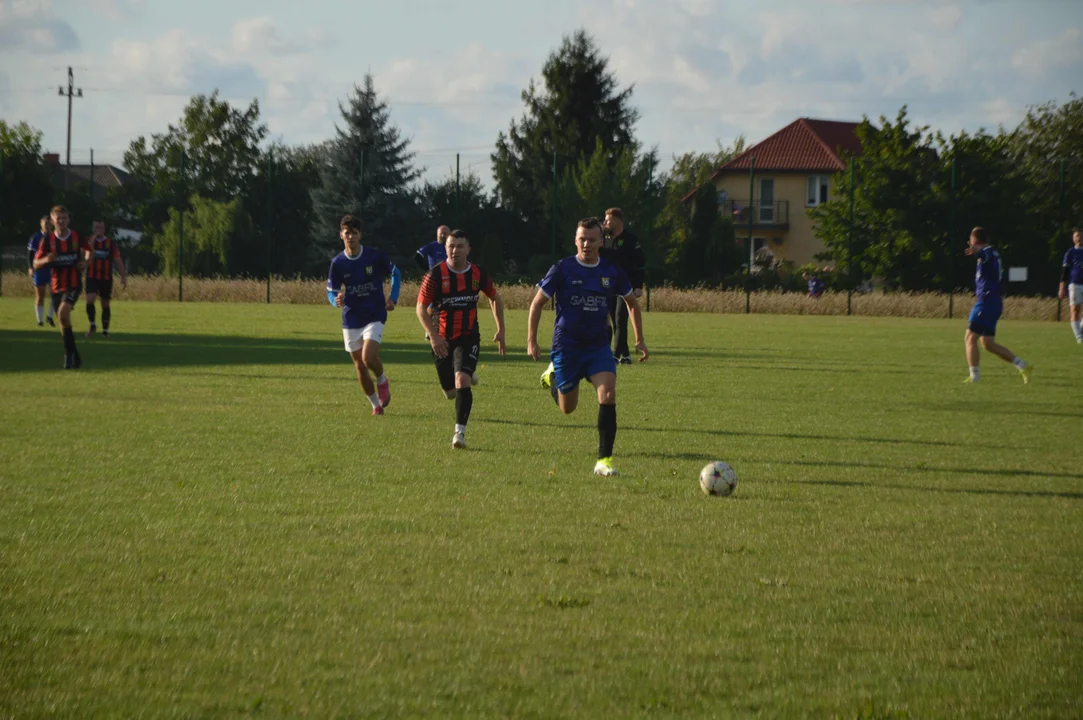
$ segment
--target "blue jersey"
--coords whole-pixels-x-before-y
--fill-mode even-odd
[[[819,279],[813,276],[808,282],[808,292],[809,296],[815,296],[821,294],[824,288],[824,283]]]
[[[343,251],[332,260],[328,278],[328,293],[338,293],[340,289],[345,288],[345,300],[342,309],[342,328],[347,329],[360,329],[373,322],[386,322],[387,312],[384,291],[384,281],[397,274],[397,270],[386,254],[376,248],[362,247],[359,256],[349,257]]]
[[[27,248],[32,255],[36,254],[38,249],[45,238],[47,236],[41,232],[37,232],[29,240]]]
[[[989,245],[976,252],[977,259],[975,293],[977,300],[999,300],[1001,296],[1001,263],[999,253]]]
[[[556,315],[552,344],[552,352],[588,350],[609,345],[608,318],[611,305],[634,291],[625,272],[609,260],[602,258],[593,266],[585,265],[575,256],[562,259],[552,266],[538,287],[546,296],[555,298]]]
[[[1072,284],[1083,285],[1083,248],[1073,247],[1066,252],[1063,261],[1063,267],[1068,269],[1068,283]]]
[[[433,241],[418,249],[417,254],[422,257],[427,264],[429,269],[431,269],[447,259],[446,248],[438,241]]]

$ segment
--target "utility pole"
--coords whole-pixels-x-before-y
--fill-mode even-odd
[[[83,98],[83,93],[82,88],[75,88],[74,83],[73,68],[68,65],[68,83],[66,92],[64,86],[59,86],[58,90],[58,94],[62,97],[66,95],[68,99],[67,136],[66,158],[65,189],[69,189],[70,181],[71,155],[70,156],[71,146],[72,108],[72,101],[73,97]]]

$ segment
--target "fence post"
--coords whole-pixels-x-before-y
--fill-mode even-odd
[[[3,278],[3,235],[0,233],[0,296],[3,296],[2,276]],[[0,148],[0,188],[4,187],[4,176],[5,152],[3,148]],[[2,222],[0,222],[0,228],[4,228]]]
[[[552,187],[551,210],[551,258],[555,264],[557,257],[557,229],[556,225],[557,219],[557,155],[554,149],[552,163]]]
[[[366,148],[362,146],[359,152],[359,200],[358,219],[362,221],[363,228],[363,215],[365,196],[365,172],[366,156],[367,152]]]
[[[462,228],[461,207],[461,190],[460,167],[460,154],[456,152],[455,197],[455,228]]]
[[[948,246],[948,270],[947,277],[949,288],[948,320],[953,318],[954,282],[954,272],[953,274],[954,261],[950,249],[954,240],[954,235],[957,230],[958,223],[957,219],[956,172],[957,164],[956,159],[953,155],[951,163],[950,190],[951,204],[951,214],[952,218],[951,223]]]
[[[849,217],[848,240],[847,269],[848,290],[847,307],[847,316],[852,316],[853,275],[852,268],[853,263],[852,252],[852,242],[854,230],[855,194],[854,181],[855,177],[854,166],[854,157],[849,157]]]
[[[90,150],[90,175],[89,173],[90,180],[89,191],[92,211],[96,213],[96,210],[94,192],[95,183],[94,176],[95,174],[94,151],[92,147]]]
[[[180,187],[179,220],[178,267],[178,302],[183,302],[183,259],[184,237],[184,215],[186,202],[185,179],[185,151],[182,146],[180,158]]]
[[[267,176],[267,218],[266,222],[267,234],[265,240],[267,248],[266,253],[267,282],[266,293],[266,300],[267,304],[271,304],[271,292],[272,272],[271,268],[273,239],[273,146],[268,153]]]
[[[755,206],[754,199],[755,157],[750,157],[750,194],[748,206],[749,217],[748,224],[749,234],[748,238],[749,248],[749,257],[748,272],[746,282],[746,314],[751,314],[750,299],[754,253],[753,227]]]
[[[647,222],[646,233],[647,247],[651,247],[652,229],[655,218],[653,212],[653,195],[651,190],[653,175],[653,153],[649,153],[647,158],[648,166],[647,191],[649,221]],[[644,277],[644,290],[646,297],[646,312],[650,312],[650,289]],[[644,276],[646,275],[646,267],[644,267]],[[646,251],[644,251],[644,260],[646,257]]]

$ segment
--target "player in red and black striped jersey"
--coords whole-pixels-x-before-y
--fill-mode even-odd
[[[50,215],[54,230],[41,244],[35,256],[34,269],[50,268],[52,273],[52,305],[60,323],[65,349],[64,369],[78,369],[81,365],[81,358],[76,348],[71,321],[71,312],[82,290],[81,274],[85,266],[84,255],[88,247],[69,226],[70,216],[65,206],[57,205],[51,209]]]
[[[488,296],[497,328],[494,340],[501,356],[506,353],[503,302],[488,273],[467,261],[471,246],[464,230],[454,230],[445,241],[448,259],[433,267],[424,277],[416,306],[416,315],[429,337],[440,383],[446,397],[456,401],[456,420],[452,448],[464,448],[466,427],[472,406],[471,376],[476,368],[480,347],[480,332],[477,319],[477,306],[480,292]],[[436,309],[436,326],[427,311],[430,304]]]
[[[117,243],[105,235],[105,224],[103,219],[95,219],[92,225],[93,235],[89,242],[86,254],[87,265],[86,280],[86,310],[89,323],[87,338],[96,332],[96,313],[95,302],[100,294],[102,305],[102,324],[103,336],[108,336],[111,317],[111,302],[113,287],[113,273],[115,269],[120,273],[123,289],[127,284],[126,269],[120,255]]]

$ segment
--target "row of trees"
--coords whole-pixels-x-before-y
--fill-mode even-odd
[[[490,193],[476,174],[423,183],[413,153],[369,75],[342,104],[334,138],[298,148],[270,142],[256,100],[246,108],[234,107],[216,94],[192,97],[178,122],[160,133],[134,139],[123,159],[135,182],[92,200],[79,188],[55,197],[41,163],[40,134],[24,124],[9,127],[0,121],[0,146],[8,159],[0,170],[3,243],[30,233],[42,208],[59,198],[81,218],[96,210],[121,226],[139,222],[146,240],[134,255],[138,269],[176,274],[183,224],[185,273],[263,276],[323,273],[328,258],[339,249],[336,220],[346,211],[362,216],[366,233],[409,270],[408,257],[443,221],[469,230],[477,259],[498,274],[538,276],[556,254],[571,252],[570,229],[578,218],[618,205],[646,244],[651,283],[718,284],[740,272],[747,256],[730,219],[719,215],[710,173],[745,148],[743,137],[730,147],[673,157],[670,169],[660,173],[657,148],[644,148],[636,137],[632,86],[621,87],[593,39],[582,30],[566,38],[522,94],[525,112],[497,137],[492,158],[494,187]],[[813,211],[816,229],[828,249],[823,259],[846,268],[853,283],[875,276],[900,289],[945,288],[966,283],[957,251],[961,229],[978,223],[992,227],[1008,260],[1039,267],[1063,247],[1065,224],[1083,214],[1083,165],[1074,160],[1066,167],[1063,197],[1057,196],[1061,158],[1083,158],[1081,101],[1073,95],[1068,104],[1035,107],[1015,131],[945,138],[925,127],[912,127],[903,108],[895,120],[865,121],[858,131],[865,150],[857,161],[851,214],[849,174],[838,176],[833,200]],[[681,200],[695,190],[695,203]]]
[[[904,107],[893,121],[881,116],[878,126],[866,119],[857,130],[863,153],[854,160],[853,180],[848,172],[837,176],[835,198],[812,211],[816,232],[826,245],[825,259],[835,262],[855,283],[874,277],[897,289],[951,289],[967,284],[974,265],[962,253],[970,229],[978,224],[989,229],[1006,264],[1030,268],[1029,290],[1051,292],[1061,269],[1056,261],[1070,244],[1070,228],[1083,218],[1083,100],[1074,95],[1063,105],[1048,104],[1032,108],[1019,128],[946,137],[928,127],[913,127]]]

